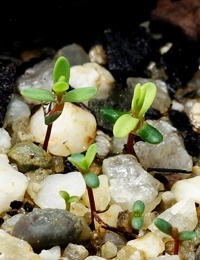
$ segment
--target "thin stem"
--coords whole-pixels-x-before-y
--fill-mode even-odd
[[[90,205],[91,213],[92,223],[92,227],[94,227],[94,213],[96,213],[96,209],[95,204],[93,192],[92,187],[91,189],[88,185],[87,188],[88,194]]]
[[[178,238],[174,238],[174,255],[178,255],[179,249],[179,242],[180,242]]]
[[[53,124],[51,124],[47,126],[47,129],[44,142],[43,145],[42,149],[43,148],[46,152],[47,150],[47,149],[50,137],[51,133],[52,127]]]
[[[134,150],[133,148],[135,136],[131,131],[128,136],[128,138],[126,148],[126,154],[133,154]]]

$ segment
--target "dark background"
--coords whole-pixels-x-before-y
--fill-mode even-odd
[[[97,36],[96,35],[101,34],[104,30],[109,28],[121,31],[131,31],[140,23],[149,19],[151,11],[156,7],[157,0],[141,0],[137,1],[125,0],[67,0],[47,1],[37,0],[33,1],[23,0],[5,0],[0,2],[0,51],[6,51],[16,47],[24,48],[27,46],[31,47],[33,45],[50,45],[55,48],[59,48],[65,44],[74,43],[72,42],[83,43]]]

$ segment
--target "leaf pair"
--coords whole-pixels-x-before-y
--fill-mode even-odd
[[[55,63],[53,71],[53,83],[52,91],[47,90],[42,88],[27,88],[22,90],[21,93],[24,97],[44,103],[51,102],[55,103],[54,110],[52,109],[51,114],[45,114],[45,117],[49,117],[45,122],[46,124],[50,124],[57,119],[60,115],[62,111],[58,111],[60,107],[55,105],[62,104],[65,102],[72,102],[76,103],[88,101],[96,95],[99,90],[95,87],[89,87],[79,88],[68,91],[69,87],[70,69],[70,65],[68,61],[64,56],[60,56]]]
[[[82,173],[86,183],[90,188],[97,188],[99,185],[99,181],[98,176],[94,173],[88,172],[90,171],[90,167],[95,157],[97,151],[97,147],[96,144],[91,144],[93,145],[90,145],[86,152],[85,157],[83,154],[75,153],[68,157],[68,160]]]
[[[131,104],[131,108],[130,112],[125,112],[119,111],[109,108],[104,108],[100,110],[101,115],[102,115],[109,121],[114,124],[113,129],[113,133],[116,138],[123,138],[132,132],[133,133],[141,137],[145,141],[153,144],[157,144],[162,142],[163,138],[162,134],[155,128],[146,122],[145,123],[144,118],[145,114],[152,104],[155,98],[156,94],[156,87],[154,83],[149,82],[142,85],[138,83],[135,87]]]

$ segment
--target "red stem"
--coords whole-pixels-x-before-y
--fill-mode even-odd
[[[92,223],[92,227],[94,227],[94,213],[96,213],[96,209],[95,204],[93,192],[92,187],[91,189],[88,185],[87,188],[88,194],[90,205],[91,213]]]
[[[44,142],[43,145],[42,149],[43,148],[46,152],[47,150],[47,149],[50,137],[51,133],[52,127],[53,124],[51,124],[47,126],[47,129]]]
[[[179,249],[179,242],[180,242],[178,238],[174,238],[174,255],[178,255]]]
[[[126,148],[126,154],[133,154],[134,150],[133,148],[135,136],[131,131],[128,136],[128,138]]]

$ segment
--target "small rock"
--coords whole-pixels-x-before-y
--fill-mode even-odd
[[[8,152],[12,145],[11,144],[11,138],[9,134],[4,128],[0,128],[0,137],[1,135],[0,144],[0,153],[4,154],[5,152],[5,154],[8,153]]]
[[[39,255],[40,256],[42,260],[59,260],[61,255],[61,248],[59,246],[55,246],[50,249],[48,250],[43,249]]]
[[[183,199],[178,202],[171,207],[160,214],[157,217],[162,218],[170,223],[172,226],[177,228],[179,232],[186,231],[193,231],[195,228],[198,222],[196,208],[194,200],[190,199]],[[166,241],[172,240],[172,238],[159,230],[155,225],[153,221],[148,228],[150,230],[154,233],[155,233],[160,237]]]
[[[66,57],[69,62],[71,67],[77,65],[81,65],[90,61],[88,55],[82,47],[82,46],[79,45],[75,43],[72,43],[72,44],[65,46],[57,51],[57,52],[54,57],[54,61],[55,60],[61,56],[62,56]]]
[[[77,216],[72,213],[65,210],[59,209],[35,209],[26,215],[24,215],[18,220],[13,229],[12,234],[14,236],[24,240],[28,242],[35,250],[39,250],[44,249],[55,246],[60,246],[67,245],[70,243],[77,243],[81,234],[82,230],[81,220]]]
[[[11,162],[16,164],[19,170],[20,171],[24,173],[33,170],[40,168],[48,169],[51,165],[51,158],[50,154],[49,154],[39,146],[31,142],[29,142],[23,141],[25,142],[20,142],[16,144],[12,147],[8,153],[8,157],[10,161]]]
[[[107,98],[112,89],[114,88],[115,84],[115,80],[111,73],[106,69],[102,66],[96,63],[89,62],[82,65],[72,66],[70,70],[70,78],[69,83],[71,87],[76,88],[94,86],[98,88],[98,92],[95,98],[102,99],[103,99]]]
[[[0,253],[1,251],[0,258],[3,259],[13,259],[28,260],[26,259],[33,260],[41,260],[41,258],[38,254],[34,253],[32,248],[31,247],[27,242],[12,236],[2,230],[0,230],[0,241],[1,239],[0,248]]]
[[[49,208],[66,209],[66,207],[64,199],[59,195],[59,191],[63,190],[69,193],[70,196],[77,196],[80,198],[84,193],[86,189],[86,186],[85,181],[82,174],[81,173],[76,171],[77,172],[73,172],[65,174],[53,174],[48,176],[43,180],[42,180],[38,189],[38,193],[34,194],[33,201],[42,209]]]
[[[80,153],[88,149],[91,143],[93,143],[96,135],[96,122],[95,118],[92,114],[85,110],[71,103],[66,102],[63,109],[62,113],[53,124],[51,135],[48,146],[49,153],[59,156],[67,156],[73,153]],[[33,137],[33,141],[38,143],[43,144],[47,127],[44,122],[44,115],[42,107],[30,118],[30,131]]]
[[[200,203],[200,191],[199,187],[200,183],[200,176],[196,176],[196,177],[180,180],[175,183],[174,184],[171,189],[171,191],[177,201],[180,201],[184,199],[191,199],[195,201],[195,203]]]
[[[7,155],[1,153],[0,158],[0,166],[1,164],[0,171],[0,198],[1,196],[0,204],[0,213],[1,213],[10,209],[10,203],[14,200],[22,201],[24,197],[24,195],[28,185],[28,180],[24,174],[14,169],[9,163],[9,161]]]
[[[117,248],[115,244],[109,241],[108,241],[102,245],[101,250],[101,256],[105,258],[106,259],[111,259],[116,256],[117,252]]]
[[[103,174],[107,175],[109,180],[110,188],[111,202],[119,205],[125,210],[133,211],[132,210],[133,203],[137,200],[142,200],[145,204],[145,213],[150,212],[160,203],[160,199],[159,190],[163,190],[163,185],[158,181],[151,175],[144,170],[141,165],[133,155],[126,154],[126,155],[121,154],[105,159],[104,159],[102,167]]]
[[[132,259],[136,260],[145,260],[147,259],[145,253],[143,251],[139,250],[136,248],[130,245],[127,245],[122,248],[122,249],[118,251],[117,256],[117,257],[113,259],[118,260]]]
[[[165,245],[161,238],[151,232],[149,232],[145,234],[145,235],[134,240],[129,241],[126,245],[130,245],[139,250],[143,251],[148,259],[150,258],[148,257],[155,257],[159,255],[164,252],[165,248]]]
[[[69,243],[67,247],[65,248],[63,253],[63,257],[66,257],[67,259],[80,260],[84,260],[89,254],[88,250],[85,247],[81,245],[77,245],[75,244]]]

